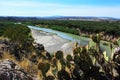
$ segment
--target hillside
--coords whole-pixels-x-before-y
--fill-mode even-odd
[[[0,78],[5,79],[12,80],[7,78],[12,78],[12,77],[15,73],[18,80],[19,77],[19,79],[24,80],[25,78],[29,80],[32,80],[31,77],[40,80],[119,80],[120,78],[120,48],[119,39],[116,39],[113,44],[112,41],[109,46],[111,50],[111,55],[109,58],[106,54],[106,51],[101,51],[100,46],[100,44],[102,36],[101,34],[95,34],[91,35],[91,44],[89,44],[86,46],[80,46],[76,43],[73,48],[73,54],[68,54],[65,56],[66,53],[63,53],[63,51],[59,50],[52,54],[51,53],[46,51],[44,46],[43,44],[35,43],[34,44],[34,39],[32,38],[31,31],[25,24],[14,24],[14,22],[1,22],[0,27],[1,34],[0,41],[0,63],[2,66],[1,70],[0,71]],[[15,65],[21,66],[20,67],[20,69],[13,68],[15,67]],[[11,74],[9,75],[3,75],[3,73],[5,73],[8,72],[7,74]],[[19,72],[18,71],[22,69],[25,69]],[[20,77],[21,73],[23,75]],[[10,65],[7,64],[10,63]],[[4,70],[5,72],[2,71]],[[6,60],[7,58],[7,62]]]

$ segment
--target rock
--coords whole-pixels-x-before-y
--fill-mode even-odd
[[[118,47],[114,49],[114,54],[116,55],[120,54],[120,47]]]
[[[35,48],[41,51],[43,50],[44,52],[45,48],[44,50],[44,45],[42,44],[37,43],[35,46]]]
[[[12,61],[7,59],[5,60],[1,60],[0,63],[0,80],[33,80],[33,78],[21,68],[16,64]]]

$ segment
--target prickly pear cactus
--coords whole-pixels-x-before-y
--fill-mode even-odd
[[[72,61],[73,60],[71,55],[67,55],[66,57],[67,61]]]
[[[44,77],[45,75],[48,71],[50,69],[50,65],[51,64],[47,63],[40,62],[38,65],[38,69],[41,70],[41,71],[43,75]]]
[[[58,51],[55,53],[55,57],[58,59],[62,59],[63,57],[63,52],[62,51]]]
[[[92,40],[96,43],[100,43],[100,35],[98,34],[96,35],[92,35]]]

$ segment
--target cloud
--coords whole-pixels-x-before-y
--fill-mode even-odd
[[[80,5],[70,5],[60,4],[40,2],[26,1],[11,0],[7,1],[1,1],[0,6],[1,4],[0,11],[1,11],[0,15],[3,16],[52,16],[57,15],[72,16],[95,16],[110,17],[114,17],[118,18],[119,17],[120,19],[120,6],[96,6]]]
[[[120,12],[120,7],[105,7],[91,6],[78,6],[76,7],[70,7],[62,9],[59,9],[54,12],[57,12],[58,14],[62,14],[70,16],[96,16],[109,17],[119,17],[120,19],[120,14],[119,16]]]
[[[57,6],[64,6],[60,4],[47,3],[43,2],[39,2],[27,1],[6,1],[8,2],[2,1],[1,3],[0,1],[0,5],[3,6],[16,7],[38,7],[45,6],[43,7],[47,6],[48,7],[49,6],[51,7],[54,6],[52,7]]]

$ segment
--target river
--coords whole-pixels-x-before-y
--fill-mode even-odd
[[[78,42],[79,44],[79,45],[83,46],[87,45],[90,41],[92,39],[84,37],[75,35],[73,34],[66,33],[54,30],[46,28],[44,28],[33,26],[27,26],[32,29],[39,30],[50,33],[55,34],[60,37],[71,41],[74,42]],[[100,46],[103,51],[105,50],[107,53],[107,55],[110,55],[111,51],[109,47],[110,46],[104,45],[101,43]]]
[[[46,28],[44,28],[33,26],[28,26],[28,27],[33,29],[40,30],[50,33],[57,34],[58,36],[63,38],[74,42],[78,42],[80,45],[84,46],[88,44],[90,40],[89,38],[79,36],[72,34],[62,32],[50,29]]]

